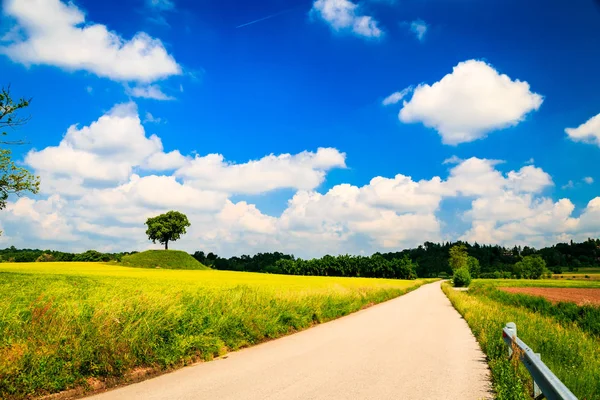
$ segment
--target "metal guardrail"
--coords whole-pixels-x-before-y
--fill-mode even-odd
[[[536,353],[521,340],[518,338],[516,324],[510,321],[503,329],[503,339],[508,346],[509,350],[509,357],[513,357],[514,353],[518,353],[520,359],[533,378],[534,386],[534,391],[533,396],[536,400],[544,398],[551,400],[577,400],[577,398],[554,374],[541,360],[540,354]]]

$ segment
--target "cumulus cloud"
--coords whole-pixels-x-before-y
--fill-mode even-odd
[[[154,153],[144,160],[141,166],[143,169],[148,170],[158,171],[173,170],[183,167],[191,159],[184,156],[178,150],[174,150],[168,153],[159,152]]]
[[[574,141],[583,142],[598,145],[600,148],[600,114],[598,114],[587,121],[576,128],[566,128],[565,131],[569,138]]]
[[[122,38],[118,33],[110,31],[105,25],[86,22],[85,14],[72,3],[65,3],[59,0],[5,0],[4,5],[4,14],[16,20],[16,27],[25,38],[13,36],[10,44],[0,48],[0,52],[10,57],[13,61],[27,65],[49,65],[73,71],[82,70],[91,72],[99,76],[119,81],[128,81],[151,82],[174,75],[181,74],[181,68],[175,60],[167,51],[161,41],[141,32],[128,40]],[[155,3],[170,3],[163,0]]]
[[[424,21],[420,19],[413,21],[410,24],[410,28],[411,30],[419,41],[423,41],[428,29],[428,24]]]
[[[594,179],[591,177],[584,177],[583,180],[586,184],[592,184],[594,183]]]
[[[512,79],[506,75],[500,74],[490,65],[482,61],[470,60],[457,64],[451,73],[432,85],[424,84],[417,86],[410,101],[405,101],[398,117],[403,123],[414,123],[419,122],[438,131],[443,143],[453,145],[473,141],[485,137],[489,132],[516,125],[522,121],[529,112],[539,109],[544,97],[531,91],[528,82]]]
[[[429,238],[440,238],[438,219],[424,206],[419,205],[416,211],[406,209],[406,204],[387,204],[392,207],[378,207],[378,202],[369,197],[368,187],[359,188],[353,185],[341,184],[334,187],[324,194],[311,191],[300,191],[290,201],[287,208],[280,218],[280,227],[297,241],[303,242],[310,237],[315,244],[328,246],[339,251],[355,237],[360,235],[368,244],[368,248],[388,249],[393,247],[414,245]]]
[[[118,104],[90,125],[80,128],[76,125],[70,126],[58,146],[50,146],[38,151],[33,149],[25,156],[25,163],[42,176],[42,192],[53,193],[66,186],[74,194],[82,189],[83,184],[92,187],[99,185],[112,184],[126,181],[130,176],[134,167],[143,164],[151,156],[162,152],[162,141],[155,135],[147,137],[138,115],[136,105],[132,103]]]
[[[358,5],[348,0],[315,0],[310,13],[318,15],[324,21],[330,25],[333,30],[338,31],[344,31],[351,32],[356,35],[368,38],[376,38],[382,36],[383,32],[378,26],[378,22],[370,16],[360,14]]]
[[[586,220],[582,218],[578,219],[571,216],[575,207],[569,199],[562,199],[556,202],[549,199],[541,199],[533,202],[526,194],[523,198],[492,198],[486,202],[482,201],[474,207],[472,228],[461,237],[462,240],[475,241],[479,243],[521,244],[537,246],[543,246],[556,241],[556,237],[571,233],[576,234],[579,230],[580,224]],[[493,213],[486,213],[485,206],[489,212],[493,210]]]
[[[145,249],[153,246],[145,239],[143,223],[147,218],[172,209],[186,212],[193,226],[177,245],[182,249],[213,251],[221,255],[275,251],[292,252],[300,256],[320,256],[324,254],[393,251],[431,241],[460,239],[485,243],[544,245],[559,239],[596,236],[600,230],[600,198],[592,199],[577,218],[574,204],[568,199],[553,200],[546,193],[554,184],[550,175],[538,166],[527,165],[515,170],[502,170],[502,161],[472,157],[467,159],[452,158],[446,175],[418,179],[399,173],[392,177],[376,176],[363,186],[341,183],[321,192],[319,188],[332,168],[346,168],[346,155],[335,148],[324,148],[292,154],[268,155],[259,159],[237,163],[229,162],[220,154],[185,156],[177,150],[165,151],[159,137],[145,133],[134,103],[118,104],[88,126],[71,125],[58,145],[32,151],[24,159],[42,177],[43,193],[40,197],[10,199],[2,218],[2,228],[15,246],[67,249],[77,251],[93,248],[108,251]],[[283,211],[271,216],[249,201],[250,195],[268,196],[269,191],[289,188],[294,191]],[[450,234],[444,231],[450,214],[459,216],[468,226],[460,232]],[[460,203],[470,205],[459,211],[445,209],[446,199],[461,199]]]
[[[309,190],[318,187],[324,180],[326,172],[333,168],[345,168],[345,154],[333,148],[319,148],[316,153],[307,151],[294,155],[289,154],[275,155],[271,154],[260,159],[241,164],[228,163],[222,154],[211,154],[204,156],[198,156],[176,171],[176,175],[192,186],[207,188],[240,194],[258,194],[277,189],[288,188]]]

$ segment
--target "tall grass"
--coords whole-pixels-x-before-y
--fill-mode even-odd
[[[573,323],[560,323],[553,319],[525,309],[500,303],[481,294],[472,294],[455,291],[445,283],[443,289],[455,308],[463,315],[488,358],[493,379],[493,383],[498,399],[529,399],[532,383],[529,374],[522,365],[508,360],[507,348],[501,337],[502,329],[508,321],[517,323],[518,336],[523,340],[535,351],[541,353],[542,359],[564,384],[580,399],[600,399],[600,340],[584,332]]]
[[[0,264],[0,398],[16,399],[58,391],[86,384],[88,378],[120,380],[135,368],[142,367],[165,370],[201,359],[208,360],[216,356],[353,312],[369,304],[385,301],[420,286],[424,280],[414,281],[283,276],[213,271],[194,271],[148,270],[89,263],[40,263],[34,264]]]

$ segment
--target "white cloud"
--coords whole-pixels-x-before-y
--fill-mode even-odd
[[[189,160],[189,158],[184,157],[178,150],[174,150],[168,153],[158,152],[153,154],[148,157],[141,165],[143,169],[150,170],[158,171],[173,170],[183,167]]]
[[[86,89],[86,90],[88,94],[92,94],[93,92],[93,88],[91,86],[87,86]]]
[[[511,171],[504,175],[494,167],[502,162],[495,160],[481,159],[474,157],[461,162],[450,170],[450,174],[443,187],[445,196],[488,197],[499,196],[507,192],[520,194],[521,193],[539,194],[545,189],[554,185],[551,177],[543,170],[534,166],[526,166],[517,171]]]
[[[594,179],[591,177],[584,177],[583,180],[586,184],[592,184],[594,183]]]
[[[348,31],[354,33],[355,35],[370,38],[377,38],[384,34],[378,26],[378,22],[370,16],[360,15],[358,11],[359,7],[358,5],[348,0],[315,0],[310,13],[316,14],[331,26],[334,31]]]
[[[223,205],[227,197],[227,194],[206,190],[201,190],[179,183],[173,176],[164,176],[150,175],[141,177],[133,173],[128,182],[115,188],[97,189],[92,190],[76,202],[79,206],[87,206],[94,205],[94,209],[98,210],[104,207],[105,211],[123,204],[141,206],[153,209],[162,210],[177,208],[192,210],[219,210]]]
[[[154,84],[152,85],[142,86],[138,86],[132,87],[126,86],[126,93],[131,96],[135,98],[142,98],[158,100],[166,101],[171,100],[175,100],[175,98],[164,93],[158,85]]]
[[[489,132],[516,125],[522,121],[529,112],[539,109],[543,101],[543,97],[530,91],[529,83],[523,81],[513,80],[506,75],[501,75],[490,65],[482,61],[471,60],[460,63],[454,67],[453,72],[432,85],[422,84],[415,89],[411,101],[405,101],[398,117],[404,123],[421,122],[426,126],[437,130],[445,144],[455,145],[476,140],[485,137]]]
[[[181,74],[181,69],[173,57],[169,54],[160,40],[150,37],[147,33],[139,32],[131,40],[125,40],[117,33],[110,31],[103,25],[86,22],[84,13],[72,3],[66,4],[59,0],[5,0],[4,5],[4,14],[16,20],[18,29],[25,33],[26,40],[14,40],[6,46],[0,48],[0,53],[4,53],[14,61],[26,65],[50,65],[69,70],[82,70],[91,72],[99,76],[119,81],[128,81],[151,82],[174,75]]]
[[[181,177],[188,185],[233,193],[256,194],[283,188],[292,188],[300,190],[310,190],[319,186],[324,180],[326,172],[333,168],[345,168],[345,154],[333,148],[319,148],[316,153],[306,151],[295,155],[287,154],[266,156],[260,159],[241,164],[227,163],[221,154],[211,154],[204,156],[197,156],[175,172],[176,176]]]
[[[596,197],[590,201],[580,217],[579,231],[583,233],[582,237],[588,238],[589,237],[598,237],[598,233],[600,230],[600,197]]]
[[[418,179],[402,174],[391,177],[377,176],[361,187],[341,182],[323,193],[317,191],[330,169],[346,167],[346,155],[333,147],[291,154],[271,155],[241,163],[230,163],[220,154],[188,157],[175,150],[165,152],[159,137],[146,134],[134,104],[126,103],[115,107],[86,127],[71,126],[58,145],[29,153],[25,161],[42,176],[43,194],[35,198],[10,199],[2,219],[2,228],[15,246],[54,248],[77,251],[93,248],[106,251],[144,249],[151,247],[144,234],[143,223],[148,217],[173,209],[186,213],[193,226],[176,247],[191,251],[201,249],[226,255],[272,251],[292,252],[302,257],[341,253],[372,253],[376,251],[393,251],[431,241],[462,239],[482,243],[545,245],[560,239],[597,236],[600,231],[600,198],[592,199],[578,217],[574,217],[575,205],[568,199],[553,200],[544,193],[554,184],[551,176],[535,165],[527,165],[517,170],[503,171],[501,161],[473,157],[463,160],[453,156],[447,176]],[[267,196],[269,191],[285,188],[295,191],[282,212],[270,216],[242,196],[253,193]],[[456,214],[466,226],[445,232]],[[449,203],[471,204],[459,210],[447,209]]]
[[[410,93],[413,89],[412,87],[407,87],[401,91],[395,92],[390,95],[387,97],[382,101],[382,105],[386,106],[389,105],[396,104],[402,100],[406,95]]]
[[[513,198],[509,200],[497,198],[488,200],[487,204],[475,205],[473,214],[474,218],[472,228],[463,235],[460,239],[485,244],[495,243],[508,245],[523,244],[537,247],[550,244],[556,241],[555,236],[578,232],[581,219],[571,217],[574,207],[570,200],[562,199],[555,203],[548,199],[527,202],[530,200],[526,194],[525,198]]]
[[[217,217],[221,223],[222,228],[228,231],[236,230],[246,232],[253,232],[265,234],[274,234],[277,230],[276,224],[278,219],[262,214],[255,206],[244,201],[236,203],[227,200],[224,207]]]
[[[576,128],[566,128],[565,131],[568,136],[571,140],[594,144],[600,146],[600,114],[598,114],[587,121]]]
[[[333,186],[325,195],[310,191],[299,191],[289,202],[288,207],[280,218],[280,229],[292,237],[288,240],[298,243],[306,243],[310,237],[314,247],[326,247],[319,251],[330,252],[334,251],[343,252],[357,235],[365,238],[361,241],[368,241],[367,248],[388,249],[401,246],[411,246],[430,238],[440,238],[439,223],[433,214],[427,212],[426,207],[418,206],[423,212],[403,212],[388,208],[381,208],[372,202],[368,195],[362,196],[368,187],[360,188],[347,184]],[[389,204],[401,210],[406,204]]]
[[[432,213],[438,209],[443,193],[448,191],[444,188],[444,184],[439,177],[435,177],[428,181],[423,180],[418,182],[414,181],[409,177],[399,174],[393,179],[378,177],[373,178],[368,185],[360,188],[360,198],[364,200],[366,204],[391,209],[398,212],[409,212],[426,214]]]
[[[44,240],[67,242],[77,239],[73,232],[73,228],[65,218],[62,218],[62,214],[67,205],[66,201],[62,199],[57,195],[53,195],[45,200],[35,200],[28,198],[19,198],[16,202],[7,204],[6,212],[4,216],[6,218],[5,222],[18,226],[18,231],[13,230],[11,235]]]
[[[428,24],[424,21],[420,19],[413,21],[410,24],[410,28],[411,30],[415,35],[419,41],[423,41],[428,29]]]
[[[75,125],[70,126],[58,146],[49,146],[39,151],[31,149],[24,161],[42,176],[42,192],[52,193],[64,186],[73,186],[67,190],[73,194],[79,191],[73,184],[93,186],[127,181],[134,167],[143,164],[149,157],[162,152],[162,144],[159,138],[154,135],[147,137],[138,115],[136,105],[131,103],[117,105],[93,123],[80,129]]]
[[[510,171],[507,175],[507,188],[516,192],[523,193],[538,193],[548,187],[553,185],[553,181],[549,174],[548,174],[540,168],[531,165],[522,167],[519,171]]]

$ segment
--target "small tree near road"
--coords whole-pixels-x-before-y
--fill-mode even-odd
[[[471,281],[471,275],[469,271],[471,267],[476,271],[479,267],[479,263],[474,257],[470,257],[467,252],[466,246],[462,244],[451,247],[449,251],[449,263],[453,271],[453,282],[456,287],[468,287]]]
[[[468,255],[466,247],[463,243],[459,245],[456,245],[449,249],[449,262],[450,266],[453,271],[462,268],[468,268]]]
[[[149,239],[155,243],[157,241],[165,246],[165,250],[168,250],[168,243],[179,239],[181,235],[186,233],[186,228],[191,226],[186,215],[176,211],[170,211],[168,212],[146,220],[146,224],[148,228],[146,232]]]

